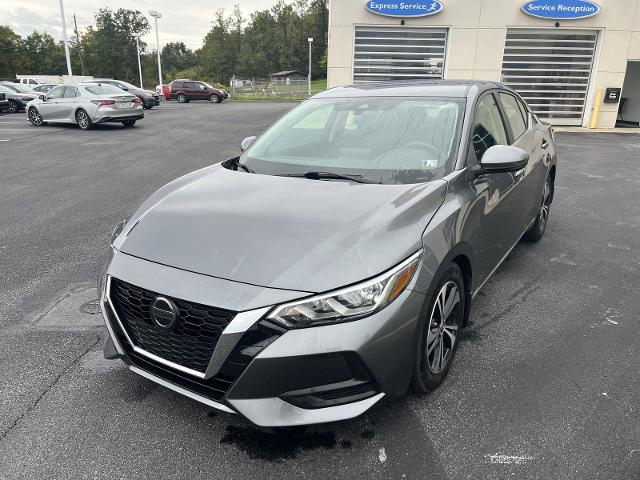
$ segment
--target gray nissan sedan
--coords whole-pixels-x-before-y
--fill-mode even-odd
[[[99,280],[102,310],[108,331],[104,352],[107,359],[123,359],[134,373],[222,411],[239,413],[260,426],[288,426],[342,420],[360,415],[386,395],[401,396],[410,388],[419,393],[431,392],[444,380],[450,368],[475,295],[520,239],[538,242],[544,235],[554,191],[556,156],[552,128],[538,120],[519,95],[499,83],[468,81],[432,81],[378,84],[330,89],[301,103],[256,138],[244,139],[240,156],[183,176],[156,191],[131,217],[113,230],[109,257]]]

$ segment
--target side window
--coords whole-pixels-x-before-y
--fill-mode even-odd
[[[51,99],[55,99],[62,98],[64,87],[60,86],[56,86],[58,87],[55,87],[49,91],[46,98]]]
[[[483,97],[478,104],[476,111],[475,123],[472,138],[472,142],[476,155],[477,160],[480,161],[486,150],[495,145],[508,145],[506,133],[500,112],[493,95],[489,94]]]
[[[199,87],[193,82],[184,82],[184,88],[192,89],[196,89]]]
[[[519,99],[518,99],[517,103],[521,110],[523,115],[523,117],[525,120],[525,125],[527,129],[529,126],[529,112],[527,107],[524,102]]]
[[[526,123],[517,99],[512,95],[504,93],[499,94],[503,108],[512,131],[514,140],[520,137],[526,130]]]
[[[177,81],[172,83],[172,87],[177,89],[178,88],[184,88],[183,82],[179,82]]]
[[[78,96],[79,96],[77,88],[73,87],[68,87],[67,85],[64,90],[63,98],[74,98]]]

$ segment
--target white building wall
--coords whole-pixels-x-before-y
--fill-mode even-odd
[[[451,79],[475,79],[499,81],[507,27],[554,28],[555,20],[540,19],[524,14],[520,9],[525,0],[442,0],[444,7],[442,12],[433,16],[405,19],[405,26],[429,26],[449,28],[449,38],[445,77]],[[596,29],[600,31],[598,54],[595,61],[583,124],[588,124],[596,89],[623,86],[628,59],[640,59],[640,0],[596,0],[602,9],[598,15],[584,19],[560,21],[561,28]],[[332,0],[330,4],[329,26],[328,87],[351,84],[353,79],[352,70],[354,25],[382,25],[399,26],[401,19],[377,15],[365,10],[366,0]],[[614,127],[618,105],[604,103],[597,127]]]

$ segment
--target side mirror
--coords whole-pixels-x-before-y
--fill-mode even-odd
[[[42,101],[46,101],[46,96],[43,94],[41,94],[37,97]]]
[[[258,137],[254,136],[249,136],[251,137],[247,137],[242,141],[240,146],[241,150],[241,151],[245,151],[255,140]]]
[[[480,162],[480,166],[483,171],[487,173],[497,173],[514,172],[523,168],[527,165],[529,158],[528,153],[522,149],[514,146],[494,145],[487,150],[482,157]]]

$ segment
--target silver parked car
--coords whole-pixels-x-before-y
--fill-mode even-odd
[[[244,139],[240,156],[186,175],[159,189],[125,222],[114,229],[108,259],[99,280],[102,311],[108,331],[104,357],[123,359],[133,372],[215,408],[241,414],[260,426],[288,426],[341,420],[360,415],[385,396],[402,396],[410,387],[421,394],[439,387],[450,369],[474,297],[520,239],[539,241],[545,233],[556,178],[556,154],[551,126],[541,123],[518,94],[497,82],[432,81],[345,87],[328,90],[302,102],[258,137]]]
[[[133,127],[137,120],[144,118],[142,103],[136,96],[127,93],[116,87],[109,85],[96,83],[94,84],[73,84],[56,86],[47,93],[28,103],[26,109],[29,121],[36,126],[41,126],[49,122],[74,123],[84,130],[90,129],[93,125],[106,122],[120,122],[126,127]]]

